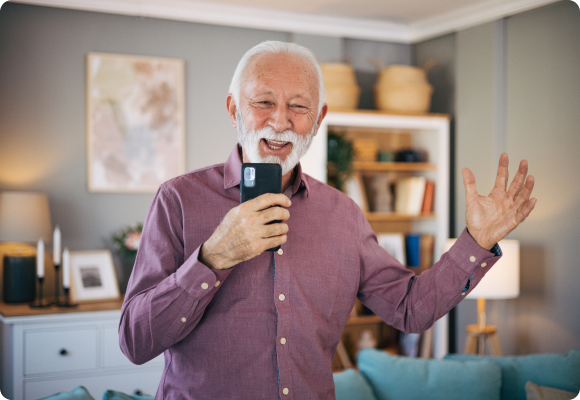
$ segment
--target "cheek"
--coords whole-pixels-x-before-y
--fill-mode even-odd
[[[251,129],[260,129],[264,127],[269,117],[269,112],[266,110],[255,109],[251,109],[246,113],[244,115],[244,122],[247,127]]]

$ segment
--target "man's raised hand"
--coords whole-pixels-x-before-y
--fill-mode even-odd
[[[489,196],[481,196],[476,191],[474,174],[468,168],[464,168],[462,172],[466,195],[466,225],[471,235],[481,247],[489,250],[522,222],[530,213],[537,202],[537,198],[530,198],[534,185],[534,177],[530,175],[526,178],[528,167],[527,161],[521,161],[517,172],[508,189],[508,155],[504,152],[500,158],[495,184]]]
[[[255,257],[268,249],[276,247],[285,243],[287,239],[288,226],[285,222],[290,218],[289,211],[285,208],[290,206],[291,202],[285,195],[268,193],[243,203],[229,211],[212,235],[202,246],[199,256],[199,260],[209,267],[215,269],[227,269],[237,264]],[[281,221],[281,222],[268,225],[271,221]]]

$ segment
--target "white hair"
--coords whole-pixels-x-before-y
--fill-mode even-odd
[[[246,52],[239,62],[235,71],[228,91],[232,95],[237,107],[240,103],[241,82],[242,76],[246,68],[252,59],[259,55],[266,54],[286,54],[298,56],[307,61],[312,65],[316,72],[318,77],[318,89],[319,93],[318,110],[317,114],[319,114],[325,102],[324,86],[322,72],[318,63],[313,53],[308,49],[295,43],[291,43],[275,41],[265,41],[255,46]]]

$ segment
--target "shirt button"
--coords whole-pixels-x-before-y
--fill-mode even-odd
[[[471,262],[475,262],[476,261],[476,257],[475,256],[471,256],[470,259]]]
[[[284,301],[285,300],[285,296],[284,294],[280,294],[278,298],[279,298],[280,301]]]
[[[184,317],[182,317],[181,320],[181,322],[185,323],[186,322],[186,318]]]
[[[462,292],[461,295],[464,296],[467,294],[464,292]]]
[[[208,284],[204,282],[204,283],[201,284],[201,288],[205,290],[208,289],[209,285]]]
[[[283,255],[283,249],[281,248],[280,249],[279,248],[277,252],[279,255]]]
[[[289,390],[288,388],[284,388],[282,391],[282,392],[284,395],[288,395],[289,394]]]
[[[484,262],[481,264],[481,268],[482,266],[483,268],[487,266],[487,264],[488,263]]]
[[[281,337],[280,342],[282,345],[286,344],[286,338],[282,338]]]
[[[215,287],[218,287],[219,286],[221,282],[218,280],[217,282],[216,280]]]

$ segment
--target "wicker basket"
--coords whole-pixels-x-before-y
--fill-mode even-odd
[[[387,111],[409,113],[415,112],[420,113],[424,113],[429,111],[431,103],[431,98],[433,91],[432,85],[427,84],[409,84],[405,85],[375,86],[374,91],[376,109]]]
[[[433,92],[433,88],[429,83],[427,79],[427,72],[435,64],[432,60],[422,68],[404,65],[393,65],[382,69],[379,73],[374,88],[375,104],[378,109],[386,111],[403,112],[407,113],[416,112],[423,113],[429,111],[431,104],[431,97]]]
[[[357,109],[361,90],[357,84],[354,70],[351,65],[340,63],[327,63],[320,65],[322,71],[325,88],[325,93],[326,101],[330,110],[348,110]]]

